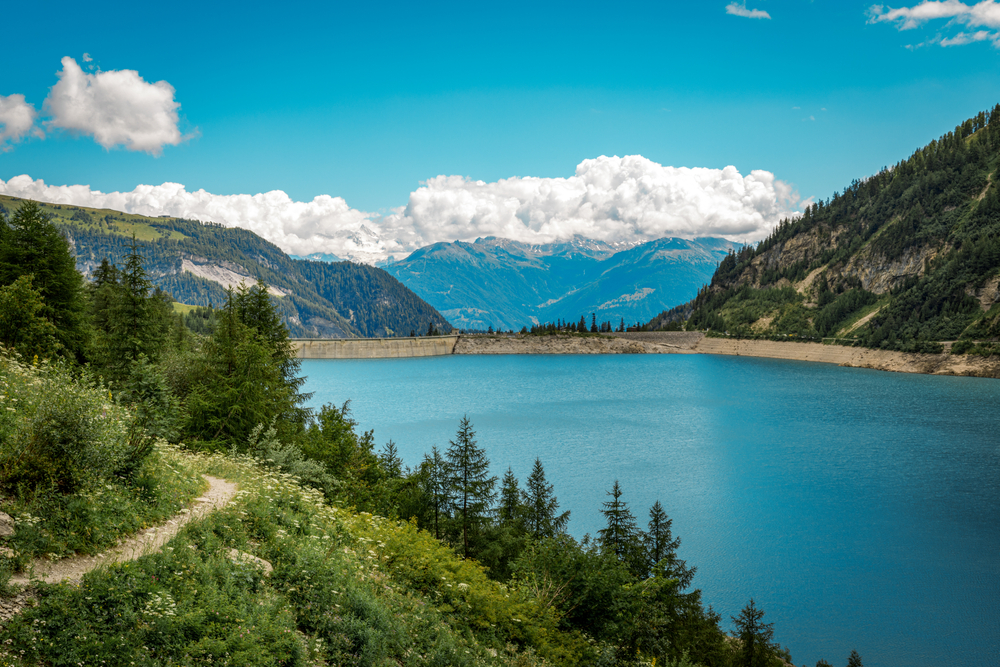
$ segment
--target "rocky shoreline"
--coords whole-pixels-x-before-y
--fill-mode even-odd
[[[453,354],[499,355],[504,354],[709,354],[771,358],[836,364],[842,366],[897,372],[992,378],[1000,378],[1000,359],[979,357],[971,355],[931,354],[916,354],[814,343],[710,338],[699,332],[637,332],[587,336],[566,335],[544,336],[520,335],[490,335],[460,336]]]

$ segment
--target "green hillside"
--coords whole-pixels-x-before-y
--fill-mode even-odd
[[[291,335],[298,337],[379,337],[409,334],[411,330],[426,332],[431,324],[441,330],[451,330],[446,320],[434,309],[381,269],[344,262],[330,264],[293,260],[276,246],[247,230],[171,217],[152,218],[109,210],[65,205],[40,203],[43,210],[69,239],[80,270],[88,276],[106,256],[119,266],[128,253],[134,233],[152,281],[182,303],[192,305],[219,305],[225,301],[225,284],[252,283],[261,279],[268,285]],[[22,200],[0,195],[0,211],[14,212]]]
[[[953,340],[951,351],[989,354],[1000,349],[995,342],[1000,333],[1000,190],[995,186],[1000,158],[1000,104],[989,113],[980,113],[899,163],[871,177],[853,182],[844,190],[807,208],[801,219],[783,220],[766,240],[726,256],[710,281],[692,302],[652,321],[657,328],[688,316],[687,327],[743,337],[826,339],[830,342],[910,352],[940,352]]]

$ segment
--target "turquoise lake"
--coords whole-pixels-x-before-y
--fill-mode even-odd
[[[790,361],[697,355],[575,356],[462,356],[391,360],[307,360],[301,364],[312,406],[349,400],[360,429],[374,429],[378,446],[392,438],[408,466],[417,464],[433,444],[446,449],[463,415],[468,415],[498,477],[510,466],[523,483],[536,456],[541,458],[562,508],[571,511],[569,532],[578,538],[602,528],[601,505],[616,478],[641,526],[646,524],[648,508],[659,498],[682,541],[678,554],[699,569],[693,583],[726,622],[753,596],[797,664],[815,665],[821,657],[837,667],[856,648],[867,666],[1000,665],[1000,380],[899,374]]]

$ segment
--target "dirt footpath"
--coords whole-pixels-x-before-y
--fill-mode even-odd
[[[210,487],[207,492],[195,500],[190,509],[185,509],[160,526],[148,529],[125,540],[106,553],[95,556],[76,556],[52,562],[40,558],[27,568],[26,573],[12,577],[10,583],[19,586],[28,586],[33,579],[56,584],[62,581],[79,581],[84,574],[99,566],[133,560],[158,550],[178,532],[187,523],[225,506],[236,495],[236,485],[225,480],[205,475]]]

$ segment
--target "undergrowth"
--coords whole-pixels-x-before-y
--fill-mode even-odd
[[[184,468],[183,461],[174,449],[158,447],[138,430],[133,413],[117,403],[105,386],[86,377],[76,378],[67,368],[42,362],[26,364],[6,355],[0,355],[0,509],[15,521],[15,534],[0,545],[0,582],[38,557],[57,559],[73,554],[96,554],[137,531],[165,520],[184,506],[204,488],[204,480]]]
[[[0,665],[240,665],[535,665],[545,660],[573,665],[591,648],[581,635],[557,631],[555,614],[525,590],[491,581],[479,565],[462,559],[414,525],[330,506],[318,490],[299,485],[292,476],[262,467],[249,457],[196,456],[165,447],[163,456],[184,458],[191,470],[238,481],[242,489],[229,506],[185,527],[161,552],[87,573],[80,584],[38,585],[38,602],[0,631]],[[269,575],[251,561],[232,557],[234,551],[252,554],[274,565]]]

